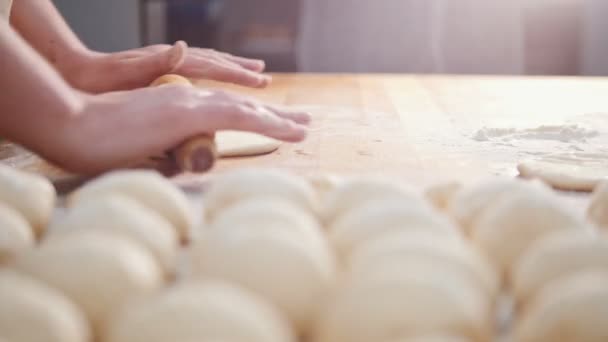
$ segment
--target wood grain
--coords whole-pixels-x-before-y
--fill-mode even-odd
[[[392,75],[277,74],[270,88],[259,90],[208,82],[196,83],[201,87],[221,87],[274,103],[297,106],[311,111],[314,119],[309,138],[301,144],[285,144],[275,153],[264,156],[221,160],[210,175],[183,174],[175,176],[176,183],[195,189],[211,175],[242,167],[277,167],[305,174],[329,172],[351,174],[378,173],[394,175],[420,186],[447,180],[471,181],[494,173],[498,164],[514,172],[518,161],[509,155],[503,156],[472,140],[471,135],[479,128],[508,122],[531,126],[582,114],[608,111],[608,79],[601,78],[523,77],[489,77]],[[14,155],[1,154],[16,166],[60,178],[65,176],[35,158],[24,158],[18,154]]]

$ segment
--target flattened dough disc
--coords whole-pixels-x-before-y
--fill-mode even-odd
[[[278,149],[281,144],[281,142],[271,138],[253,133],[237,131],[219,131],[216,136],[216,140],[220,157],[238,157],[262,155],[270,153]]]
[[[525,161],[519,164],[517,168],[520,174],[523,178],[537,178],[557,189],[571,191],[592,191],[601,181],[608,180],[608,155],[603,155],[595,153],[571,153],[569,154],[549,155],[536,160]]]

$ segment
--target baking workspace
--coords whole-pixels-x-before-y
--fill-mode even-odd
[[[0,342],[608,342],[608,20],[608,2],[601,0],[546,0],[524,1],[443,0],[0,0]]]

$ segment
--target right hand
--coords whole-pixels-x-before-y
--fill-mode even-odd
[[[201,134],[211,134],[220,130],[237,130],[257,133],[288,142],[299,142],[305,138],[310,118],[308,113],[279,107],[262,103],[254,99],[223,91],[202,89],[179,85],[168,85],[155,88],[143,88],[130,91],[109,93],[98,95],[82,95],[85,103],[81,112],[60,125],[57,144],[43,156],[67,170],[87,174],[93,174],[113,168],[126,166],[163,152],[177,145],[188,138]]]

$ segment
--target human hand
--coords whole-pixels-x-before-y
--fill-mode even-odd
[[[67,170],[87,174],[92,174],[113,168],[127,166],[155,155],[159,155],[190,137],[202,134],[211,134],[220,130],[237,130],[254,132],[289,142],[298,142],[305,138],[310,118],[308,113],[288,109],[262,103],[254,99],[223,91],[201,89],[180,85],[167,85],[162,87],[137,89],[132,91],[108,93],[100,95],[82,95],[85,103],[81,112],[59,126],[56,145],[43,156]]]
[[[180,41],[173,45],[156,45],[115,53],[106,53],[88,52],[80,55],[63,68],[65,76],[74,87],[88,92],[97,93],[112,91],[133,89],[146,86],[159,76],[170,73],[178,74],[189,78],[208,79],[251,87],[264,87],[270,83],[271,77],[262,74],[265,65],[263,61],[239,57],[209,49],[193,48],[188,47],[185,43]]]

